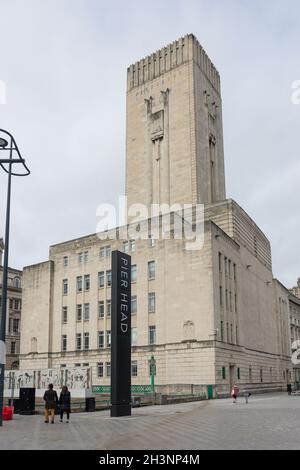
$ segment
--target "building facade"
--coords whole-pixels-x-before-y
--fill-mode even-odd
[[[7,307],[6,330],[6,368],[10,370],[19,368],[20,338],[21,311],[22,307],[22,271],[11,268],[8,269],[8,288]],[[4,248],[3,240],[0,238],[0,306],[2,301],[2,281],[3,271],[2,260]]]
[[[298,278],[297,285],[298,286],[293,287],[290,291],[294,296],[299,298],[300,300],[300,278]]]
[[[146,385],[150,383],[149,361],[154,357],[156,364],[156,388],[166,392],[210,390],[216,396],[226,396],[234,384],[256,390],[283,390],[292,377],[289,312],[289,292],[273,280],[270,242],[255,223],[235,201],[226,198],[222,125],[222,107],[219,74],[193,35],[188,35],[128,68],[127,111],[126,192],[129,207],[139,203],[151,210],[154,204],[167,205],[160,211],[170,215],[169,239],[153,237],[152,219],[146,218],[139,228],[145,239],[111,239],[110,234],[92,235],[50,247],[49,261],[24,268],[24,279],[21,350],[21,369],[44,369],[78,367],[91,367],[93,385],[108,385],[110,381],[111,284],[111,252],[116,249],[132,254],[132,384]],[[201,249],[191,250],[185,238],[179,240],[175,221],[183,216],[177,205],[190,204],[194,220],[204,204],[203,225],[204,240]],[[161,227],[163,217],[159,216],[155,222]]]
[[[290,313],[291,342],[292,348],[292,359],[294,374],[294,382],[300,385],[300,298],[293,295],[290,295],[289,299]]]

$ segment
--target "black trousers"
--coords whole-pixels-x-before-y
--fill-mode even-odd
[[[67,420],[69,420],[70,414],[70,410],[68,409],[61,409],[60,412],[60,418],[62,421],[64,413],[68,414],[67,415]]]

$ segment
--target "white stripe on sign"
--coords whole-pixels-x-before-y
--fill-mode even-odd
[[[6,347],[4,342],[2,341],[0,341],[0,363],[1,365],[5,365],[6,363]]]

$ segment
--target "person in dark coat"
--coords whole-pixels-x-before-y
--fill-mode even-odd
[[[65,412],[67,416],[67,418],[66,422],[69,423],[71,408],[71,395],[69,391],[67,386],[64,386],[62,389],[59,400],[60,410],[60,422],[63,422],[63,416]]]
[[[51,416],[51,423],[54,424],[55,415],[56,409],[58,402],[58,398],[57,393],[53,388],[53,384],[49,384],[49,388],[48,389],[45,393],[43,399],[44,397],[45,405],[45,423],[49,424],[49,413]]]

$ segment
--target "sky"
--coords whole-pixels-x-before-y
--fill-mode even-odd
[[[47,260],[50,245],[93,233],[97,226],[96,209],[102,203],[117,204],[119,196],[124,194],[125,166],[125,102],[127,66],[188,33],[195,34],[221,74],[222,86],[227,196],[237,201],[250,215],[271,241],[273,258],[273,274],[288,287],[294,286],[300,274],[300,255],[299,244],[300,220],[298,207],[300,199],[300,105],[292,103],[292,84],[300,78],[300,4],[297,0],[133,0],[0,0],[1,27],[0,32],[0,83],[6,84],[6,104],[0,104],[0,127],[12,132],[32,172],[28,178],[14,178],[13,183],[10,265],[19,268]],[[4,231],[5,203],[7,180],[3,171],[0,175],[0,238]]]

